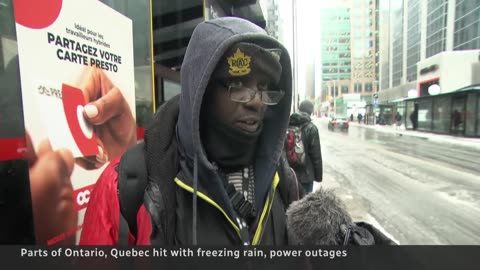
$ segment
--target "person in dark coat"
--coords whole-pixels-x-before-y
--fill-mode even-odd
[[[397,112],[395,117],[396,125],[396,129],[400,129],[402,122],[402,115],[398,112]]]
[[[412,125],[413,130],[417,130],[418,126],[418,104],[415,104],[414,107],[414,111],[410,114],[410,118]]]
[[[163,104],[146,129],[144,150],[145,164],[148,169],[148,181],[143,203],[137,214],[137,226],[136,235],[131,230],[127,243],[141,245],[155,244],[172,245],[202,244],[227,246],[232,245],[288,245],[285,213],[289,199],[281,194],[282,190],[294,192],[296,186],[281,188],[283,183],[296,183],[293,172],[283,177],[281,173],[283,147],[290,114],[292,94],[290,58],[286,49],[262,29],[245,20],[237,18],[220,18],[199,24],[192,34],[181,69],[181,93]],[[119,179],[116,167],[119,163],[118,159],[111,162],[97,182],[86,212],[80,241],[80,245],[113,245],[119,243],[120,207],[117,188]],[[174,205],[171,209],[160,203],[165,197],[158,184],[171,182]],[[230,195],[237,194],[236,199],[249,206],[240,211]]]
[[[360,113],[358,113],[357,117],[359,125],[360,123],[361,125],[362,118],[363,120],[363,115]]]
[[[319,134],[317,127],[311,120],[311,116],[314,106],[312,102],[305,100],[300,104],[298,113],[293,113],[290,118],[290,126],[296,126],[301,127],[302,133],[302,139],[306,155],[305,166],[294,166],[293,168],[299,181],[303,187],[305,192],[308,193],[312,192],[313,188],[313,182],[321,182],[323,173],[321,149]]]

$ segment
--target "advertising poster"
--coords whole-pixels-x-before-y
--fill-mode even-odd
[[[95,183],[109,161],[117,157],[136,142],[134,71],[132,21],[128,18],[96,0],[53,0],[37,1],[15,0],[14,4],[25,129],[27,140],[27,149],[30,142],[34,152],[34,164],[30,169],[30,180],[35,229],[37,241],[54,244],[76,235],[78,241],[84,214]],[[48,189],[49,197],[41,193]],[[68,202],[71,194],[73,198],[73,204]],[[56,226],[46,226],[52,223]]]

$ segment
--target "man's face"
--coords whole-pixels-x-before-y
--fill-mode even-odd
[[[261,93],[257,92],[254,98],[247,102],[238,102],[231,99],[248,96],[255,91],[268,90],[269,80],[264,76],[258,75],[256,76],[248,76],[240,78],[235,78],[225,81],[219,81],[214,78],[207,92],[207,101],[205,105],[209,106],[206,110],[208,115],[206,117],[214,113],[216,118],[224,124],[228,126],[233,127],[248,133],[252,133],[256,132],[263,122],[266,105],[262,104]]]

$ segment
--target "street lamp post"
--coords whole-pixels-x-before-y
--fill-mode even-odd
[[[333,94],[334,100],[334,116],[336,116],[336,89],[337,85],[336,84],[336,80],[334,80]]]
[[[292,44],[293,48],[293,58],[292,56],[293,64],[293,85],[294,89],[293,100],[293,111],[296,112],[298,108],[299,102],[297,96],[298,98],[298,61],[297,59],[298,55],[296,50],[297,50],[297,18],[297,2],[298,1],[294,0],[292,2],[292,16],[293,32],[292,30],[293,42]]]

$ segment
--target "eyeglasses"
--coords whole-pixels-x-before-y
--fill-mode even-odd
[[[284,96],[284,92],[280,90],[276,91],[269,90],[268,85],[264,84],[260,84],[257,86],[259,90],[255,90],[245,86],[243,84],[241,81],[236,81],[227,83],[221,85],[228,89],[229,95],[231,100],[237,102],[243,103],[247,103],[254,99],[258,92],[260,94],[261,102],[266,105],[274,105],[278,104],[283,97]]]

